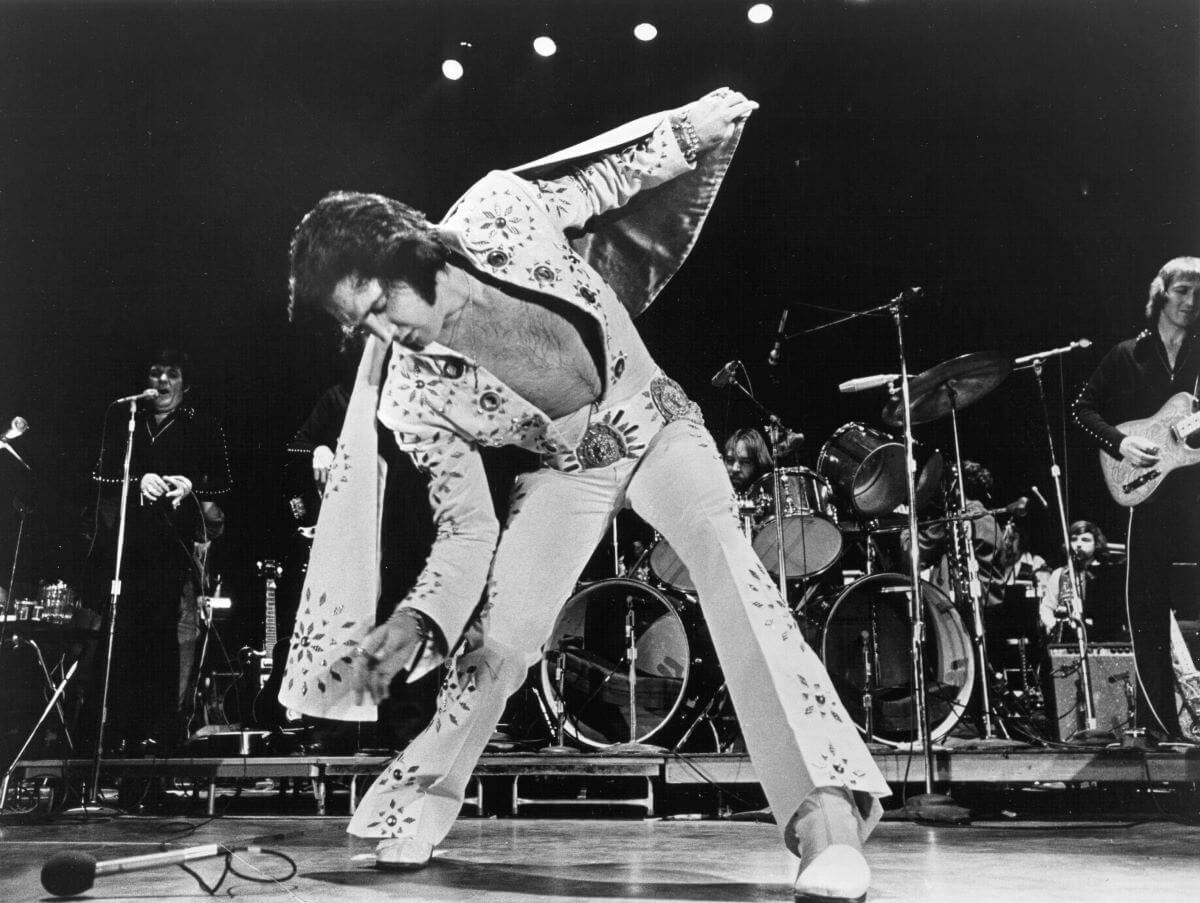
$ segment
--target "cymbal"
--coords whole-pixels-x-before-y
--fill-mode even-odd
[[[953,390],[955,410],[961,410],[988,394],[1006,379],[1012,368],[1012,357],[1002,352],[986,351],[965,354],[941,363],[912,378],[910,382],[912,405],[911,417],[914,424],[924,424],[941,418],[951,413],[951,390]],[[897,397],[884,408],[881,419],[891,427],[903,427],[903,398]]]

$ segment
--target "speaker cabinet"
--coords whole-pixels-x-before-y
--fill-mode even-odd
[[[1089,645],[1090,676],[1097,728],[1119,736],[1122,730],[1132,726],[1133,701],[1136,697],[1136,675],[1131,644],[1097,644]],[[1087,727],[1082,674],[1078,644],[1050,644],[1049,649],[1050,673],[1045,683],[1046,715],[1052,739],[1067,740],[1077,731]]]

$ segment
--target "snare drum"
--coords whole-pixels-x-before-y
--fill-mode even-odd
[[[550,653],[559,652],[564,666],[562,703],[565,710],[564,731],[585,746],[600,747],[630,741],[669,744],[680,739],[720,685],[715,655],[696,604],[675,599],[639,581],[616,577],[587,585],[565,603],[546,644],[547,654],[540,666],[540,681],[547,700],[560,699]],[[629,662],[626,619],[632,611],[635,663],[636,736],[631,736]]]
[[[885,743],[897,744],[916,740],[910,620],[908,600],[911,592],[909,576],[893,573],[881,573],[864,577],[844,589],[830,608],[821,634],[820,655],[843,704],[862,732],[866,732],[864,691],[871,692],[873,737]],[[926,634],[924,649],[927,709],[932,740],[940,740],[957,724],[970,699],[976,674],[970,637],[950,599],[934,585],[922,581]],[[866,680],[868,654],[871,662],[871,680]]]
[[[828,481],[807,467],[780,468],[783,542],[787,575],[794,578],[808,577],[820,574],[834,564],[841,556],[843,544],[836,508]],[[777,576],[779,568],[774,487],[774,473],[769,473],[754,483],[751,493],[757,504],[756,527],[752,542],[755,551],[771,573]]]

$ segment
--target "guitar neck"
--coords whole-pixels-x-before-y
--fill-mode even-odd
[[[264,649],[269,658],[273,648],[277,642],[276,601],[276,584],[274,579],[267,578],[264,592],[265,604],[265,614]]]

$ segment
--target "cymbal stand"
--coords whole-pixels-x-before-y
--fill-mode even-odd
[[[985,740],[995,739],[991,711],[990,688],[991,672],[986,650],[985,631],[982,609],[982,591],[978,562],[975,557],[973,541],[974,525],[970,520],[957,520],[950,526],[956,536],[961,536],[964,541],[953,543],[953,553],[964,559],[960,564],[966,568],[968,596],[973,622],[973,640],[980,677],[982,720]],[[951,379],[944,384],[950,404],[951,423],[954,447],[959,514],[966,515],[966,502],[959,429],[957,419],[957,392]]]
[[[1043,377],[1044,358],[1036,357],[1031,364],[1038,388],[1046,431],[1047,447],[1051,463],[1050,474],[1055,488],[1058,518],[1063,546],[1067,551],[1065,567],[1072,591],[1070,618],[1075,631],[1079,652],[1081,687],[1085,716],[1085,727],[1079,739],[1093,740],[1112,739],[1106,731],[1096,735],[1097,722],[1089,656],[1089,646],[1083,614],[1080,576],[1073,556],[1070,552],[1071,547],[1066,500],[1051,426]]]

